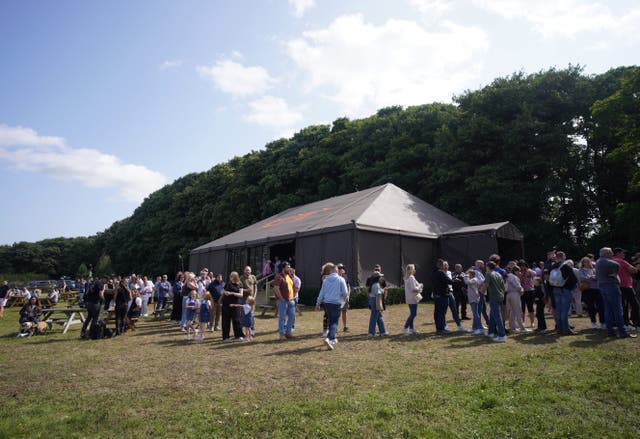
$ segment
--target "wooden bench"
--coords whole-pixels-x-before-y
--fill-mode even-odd
[[[261,310],[262,310],[261,316],[263,316],[269,311],[275,311],[275,315],[277,318],[278,312],[277,306],[273,305],[258,305],[257,308]],[[296,309],[296,311],[298,315],[302,315],[302,310],[304,309],[305,305],[301,304],[297,304]]]
[[[277,316],[277,310],[276,306],[272,305],[258,305],[257,308],[261,310],[262,310],[261,316],[263,316],[265,315],[267,311],[271,311],[275,310]]]

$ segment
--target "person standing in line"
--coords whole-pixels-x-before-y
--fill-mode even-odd
[[[156,309],[165,309],[168,301],[170,297],[171,289],[171,285],[168,281],[168,276],[166,275],[162,275],[161,280],[158,286],[159,292],[159,301]]]
[[[416,270],[414,264],[408,264],[405,269],[405,278],[404,282],[405,300],[409,308],[409,316],[406,321],[403,328],[403,333],[409,335],[416,334],[414,326],[414,320],[417,314],[418,304],[417,295],[422,293],[423,289],[423,285],[416,280],[415,276]]]
[[[434,320],[436,328],[436,333],[441,335],[451,333],[451,331],[446,328],[446,313],[449,301],[449,285],[451,285],[452,281],[446,274],[444,270],[445,261],[439,258],[436,263],[436,269],[433,271],[431,279],[433,291],[434,309]]]
[[[291,267],[290,270],[290,274],[293,280],[294,299],[295,303],[296,309],[299,301],[299,294],[301,287],[301,280],[296,274],[295,268]],[[292,333],[295,329],[295,323],[296,317],[294,311],[294,316],[293,321],[291,325]]]
[[[507,304],[509,312],[509,331],[517,331],[530,332],[525,326],[521,309],[522,302],[521,297],[523,293],[523,289],[520,282],[520,268],[516,265],[511,267],[511,271],[507,275],[507,279],[505,284],[507,295]]]
[[[487,327],[483,327],[483,329],[487,329],[489,322],[489,318],[487,310],[486,292],[481,291],[479,290],[480,297],[478,303],[478,311],[481,317],[484,318]],[[480,260],[476,260],[474,264],[471,268],[475,271],[476,278],[478,279],[479,285],[483,285],[485,278],[484,276],[485,272],[485,265],[484,261]]]
[[[257,288],[258,282],[256,276],[252,274],[252,268],[248,265],[244,269],[242,277],[241,275],[241,280],[243,284],[243,304],[249,297],[253,297],[255,303],[257,296]],[[253,321],[251,324],[251,335],[254,336],[255,334],[255,324]],[[253,318],[253,314],[251,314],[251,318]],[[294,282],[295,284],[295,277]],[[244,334],[244,328],[243,331]]]
[[[200,342],[204,341],[206,329],[207,325],[210,323],[211,319],[212,300],[211,294],[207,291],[205,291],[203,299],[200,303],[199,316],[199,332],[197,340]]]
[[[604,317],[604,304],[598,286],[593,262],[591,258],[584,256],[581,261],[578,276],[580,283],[584,285],[585,288],[582,295],[587,305],[587,310],[591,323],[592,329],[606,329]],[[598,325],[596,317],[599,317],[599,323]]]
[[[368,332],[368,336],[372,337],[376,336],[376,324],[379,331],[379,336],[388,336],[389,334],[385,328],[383,316],[384,306],[384,290],[380,284],[379,280],[384,277],[382,273],[374,272],[372,278],[372,282],[369,288],[369,298],[370,316]],[[377,273],[379,276],[375,277]]]
[[[619,273],[620,283],[620,287],[622,298],[623,319],[626,331],[634,330],[640,326],[640,307],[633,288],[633,282],[632,275],[634,275],[639,271],[625,260],[625,255],[627,251],[617,246],[613,251],[614,255],[612,260],[618,263],[620,267]]]
[[[608,247],[604,247],[599,251],[600,257],[596,263],[596,277],[601,294],[603,299],[605,312],[605,323],[607,328],[608,336],[615,337],[614,327],[617,327],[621,338],[635,338],[637,334],[627,332],[624,323],[622,315],[622,294],[620,288],[620,280],[619,276],[620,266],[617,262],[613,260],[614,252]]]
[[[463,268],[461,264],[454,264],[454,271],[452,274],[453,285],[452,283],[453,295],[456,303],[456,307],[459,308],[459,316],[461,320],[470,320],[467,316],[467,303],[468,299],[467,295],[465,279],[465,273],[463,272]]]
[[[221,299],[222,303],[222,340],[225,341],[230,339],[230,327],[232,326],[235,339],[238,340],[242,340],[242,329],[240,323],[239,311],[236,307],[230,305],[240,304],[243,297],[243,286],[240,277],[236,271],[232,271],[229,276],[228,282],[225,284]]]
[[[108,278],[103,275],[100,279],[96,279],[92,284],[88,293],[86,293],[84,299],[87,312],[87,317],[83,324],[80,337],[85,338],[87,334],[86,330],[89,325],[96,325],[99,319],[100,308],[104,298],[104,292]]]
[[[383,292],[383,308],[385,307],[388,291],[386,280],[382,273],[381,264],[375,264],[372,275],[368,277],[365,284],[366,288],[366,291],[369,295],[370,289],[373,283],[378,283]]]
[[[556,261],[549,275],[549,284],[553,287],[556,309],[556,329],[562,335],[575,335],[576,333],[570,328],[568,318],[569,318],[570,306],[573,296],[573,291],[577,285],[577,278],[571,265],[567,264],[565,252],[560,251],[556,251]]]
[[[212,297],[212,312],[211,310],[212,318],[212,330],[217,331],[221,330],[219,325],[221,313],[221,304],[220,299],[221,299],[225,284],[222,273],[218,273],[213,281],[209,284],[208,289]]]
[[[347,294],[347,288],[345,280],[339,275],[337,267],[333,263],[329,262],[322,266],[322,274],[327,277],[323,280],[321,289],[316,304],[315,310],[320,312],[320,305],[324,303],[325,312],[328,318],[329,324],[329,331],[328,336],[323,340],[330,350],[334,349],[337,342],[336,334],[341,313],[341,310],[344,305]]]
[[[2,283],[2,286],[0,286],[0,318],[4,318],[4,309],[6,305],[9,295],[9,289],[8,281],[4,280]]]
[[[277,275],[274,281],[274,291],[276,298],[276,303],[278,310],[278,331],[281,340],[292,338],[291,329],[292,331],[292,325],[295,320],[295,301],[294,286],[290,271],[290,264],[287,262],[282,262],[282,272]]]
[[[523,291],[521,298],[521,309],[524,321],[525,310],[528,312],[530,327],[534,326],[535,317],[534,310],[534,280],[536,276],[536,272],[530,268],[526,261],[521,260],[518,265],[520,269],[519,274],[520,281]]]
[[[447,286],[448,292],[448,305],[452,312],[453,318],[457,326],[457,330],[460,332],[472,332],[464,327],[459,316],[457,306],[456,300],[453,293],[453,277],[451,272],[449,270],[449,265],[447,261],[443,261],[443,268],[444,272],[449,279],[452,280],[452,283]]]
[[[481,290],[486,291],[489,298],[490,312],[489,331],[486,336],[492,338],[494,342],[502,343],[506,342],[506,335],[504,327],[504,321],[500,310],[504,300],[504,281],[502,275],[496,271],[497,267],[496,263],[490,260],[487,264],[488,271],[485,275],[485,282],[480,286]]]
[[[480,293],[479,290],[481,283],[476,275],[476,271],[470,268],[467,272],[467,275],[464,280],[467,286],[467,291],[468,301],[471,307],[473,319],[472,328],[474,334],[477,335],[483,334],[483,329],[480,317],[479,308]]]
[[[184,276],[182,272],[177,272],[176,279],[173,285],[173,305],[171,314],[170,319],[174,324],[178,323],[181,319],[182,313],[182,291],[184,283]]]
[[[536,332],[541,334],[545,333],[547,329],[545,315],[545,308],[546,304],[545,293],[543,287],[542,279],[539,277],[534,278],[534,295],[536,307],[536,311],[537,327]]]
[[[347,287],[347,296],[345,300],[344,306],[342,308],[341,312],[343,327],[343,332],[349,332],[349,329],[347,325],[347,314],[349,307],[350,294],[351,290],[349,281],[346,272],[345,266],[341,262],[337,266],[338,270],[338,274],[344,279]]]
[[[132,294],[127,282],[125,280],[121,280],[115,290],[114,303],[115,301],[115,311],[116,335],[121,335],[125,332],[126,326],[126,321],[129,303],[132,299]]]

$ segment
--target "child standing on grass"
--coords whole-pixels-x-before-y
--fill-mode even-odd
[[[189,293],[189,297],[186,303],[186,319],[185,328],[187,333],[186,337],[187,341],[191,339],[191,330],[196,334],[197,330],[194,324],[196,315],[199,309],[200,304],[197,298],[197,290],[193,290]]]
[[[241,323],[244,341],[252,341],[252,330],[254,309],[255,303],[255,298],[252,296],[248,296],[244,304],[231,304],[230,306],[234,307],[238,307],[242,308],[243,315],[241,319]]]
[[[211,316],[212,298],[210,293],[207,290],[204,294],[203,299],[200,303],[200,311],[199,316],[200,328],[200,332],[198,336],[198,341],[203,342],[207,324],[209,324],[211,320]]]
[[[534,296],[536,307],[536,317],[538,324],[536,332],[541,333],[545,333],[547,329],[545,317],[545,307],[546,303],[545,298],[545,293],[543,289],[543,283],[541,277],[536,277],[534,280]]]

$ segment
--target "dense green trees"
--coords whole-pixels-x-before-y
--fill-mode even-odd
[[[100,256],[109,255],[115,272],[170,273],[180,268],[180,257],[187,261],[189,249],[290,207],[387,182],[391,182],[471,224],[511,220],[525,233],[527,257],[538,257],[554,244],[573,252],[593,250],[604,243],[634,246],[640,236],[636,223],[640,213],[640,68],[624,66],[596,76],[585,76],[578,66],[526,75],[520,72],[497,80],[478,91],[468,91],[457,97],[453,105],[431,104],[407,108],[387,107],[364,120],[336,119],[332,125],[308,126],[290,138],[271,142],[263,149],[215,166],[206,172],[186,175],[149,196],[130,216],[91,238],[57,239],[0,247],[0,271],[32,271],[60,275],[74,275],[81,263],[97,265]]]

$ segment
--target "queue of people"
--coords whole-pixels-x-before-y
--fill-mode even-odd
[[[438,259],[430,279],[436,332],[442,336],[455,331],[489,336],[495,342],[505,342],[508,333],[536,331],[541,334],[547,332],[546,313],[552,314],[556,332],[561,335],[576,334],[568,319],[572,309],[579,318],[583,315],[583,301],[593,329],[606,330],[609,336],[634,337],[640,324],[640,306],[633,286],[640,268],[640,259],[633,265],[626,261],[624,249],[603,247],[598,258],[588,254],[576,264],[561,251],[549,251],[546,262],[530,264],[523,260],[509,261],[502,269],[500,255],[491,255],[486,262],[479,260],[466,270],[458,263],[451,272],[447,261]],[[255,335],[255,310],[258,280],[247,265],[241,275],[233,270],[227,279],[204,268],[200,273],[180,272],[172,284],[166,275],[158,276],[154,284],[145,276],[107,277],[81,282],[83,300],[87,313],[81,332],[82,336],[108,312],[115,313],[115,335],[121,335],[131,328],[130,322],[153,312],[162,312],[172,299],[171,322],[177,324],[188,340],[204,341],[206,332],[221,331],[222,341],[237,340],[251,341]],[[333,351],[338,341],[336,335],[342,317],[343,332],[347,333],[347,311],[351,290],[344,265],[329,263],[322,265],[322,285],[316,303],[316,310],[324,309],[322,338],[327,347]],[[278,333],[281,340],[294,338],[297,301],[302,282],[289,262],[278,260],[273,269],[277,272],[272,282],[278,314]],[[366,280],[366,293],[370,310],[367,336],[384,337],[389,335],[384,319],[388,286],[380,264],[375,264],[372,275]],[[409,314],[402,328],[402,334],[414,335],[419,302],[423,299],[424,285],[416,280],[416,265],[410,264],[404,268],[404,292]],[[20,322],[37,322],[41,313],[37,289],[20,311]],[[10,290],[5,280],[0,288],[0,300],[6,300]],[[446,325],[449,310],[457,328],[451,329]],[[472,320],[470,328],[465,327],[462,320]],[[469,305],[471,317],[466,314]]]

